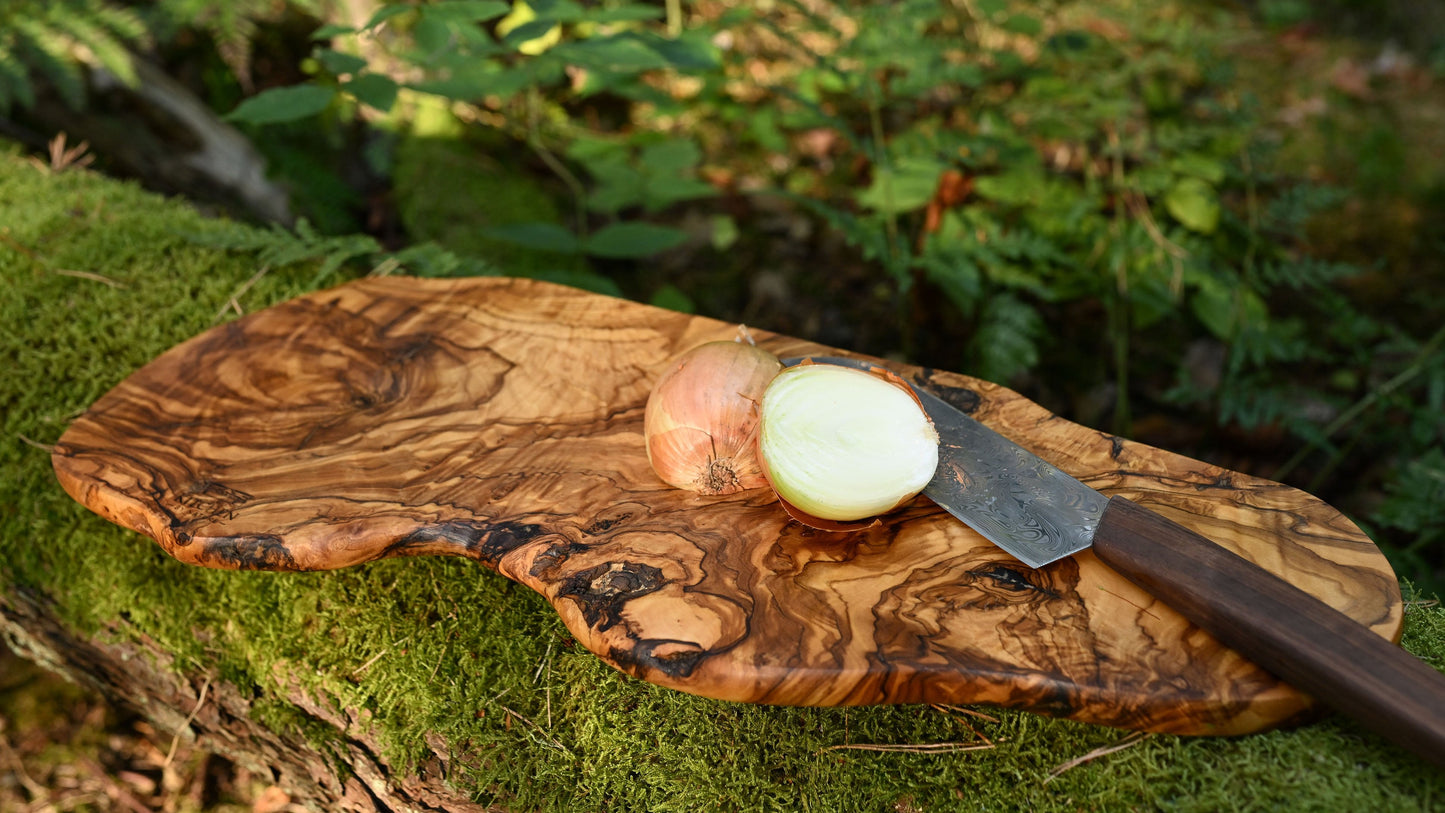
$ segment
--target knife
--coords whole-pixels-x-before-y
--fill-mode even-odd
[[[938,468],[923,494],[1025,565],[1038,568],[1091,547],[1098,559],[1261,668],[1435,765],[1445,767],[1445,675],[1322,601],[1199,534],[1122,497],[1107,497],[949,404],[925,388],[911,384],[941,437]],[[870,370],[878,365],[848,358],[806,357],[813,361]],[[785,359],[789,366],[804,359]]]

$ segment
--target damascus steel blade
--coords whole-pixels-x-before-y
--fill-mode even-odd
[[[926,388],[911,385],[940,433],[939,466],[923,493],[977,532],[1030,567],[1040,567],[1088,548],[1109,498],[952,406]],[[876,366],[863,361],[830,357],[810,357],[813,361],[866,369]],[[790,366],[804,359],[785,359]]]

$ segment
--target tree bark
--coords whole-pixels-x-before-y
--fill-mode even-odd
[[[114,705],[135,710],[162,730],[179,736],[184,743],[224,757],[287,790],[293,802],[312,810],[354,813],[403,813],[444,810],[459,813],[480,813],[488,808],[474,804],[447,785],[446,751],[437,742],[433,755],[416,771],[402,774],[385,760],[375,736],[350,716],[316,700],[295,686],[287,697],[318,723],[334,729],[336,738],[330,754],[322,753],[301,737],[275,732],[257,720],[250,701],[235,685],[203,675],[183,672],[159,644],[143,639],[131,643],[126,635],[88,635],[76,633],[58,618],[45,596],[14,586],[0,595],[0,634],[14,651],[74,683],[95,690]]]
[[[73,109],[53,93],[40,93],[34,108],[25,112],[25,120],[49,133],[65,133],[72,144],[86,141],[93,152],[103,158],[111,174],[139,179],[147,187],[164,193],[182,195],[204,205],[217,206],[236,216],[289,225],[293,218],[288,190],[267,176],[266,161],[244,134],[222,119],[183,85],[140,57],[131,57],[138,81],[131,86],[90,58],[85,62],[89,97],[85,109]],[[42,140],[32,134],[26,141]]]

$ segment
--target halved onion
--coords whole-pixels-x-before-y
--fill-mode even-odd
[[[930,482],[938,463],[938,433],[914,392],[896,375],[880,368],[864,371],[838,365],[805,362],[777,374],[763,394],[758,444],[764,475],[792,516],[813,526],[837,530],[887,512],[913,499]]]

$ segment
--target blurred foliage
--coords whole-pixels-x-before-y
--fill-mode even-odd
[[[227,70],[207,84],[209,97],[294,180],[310,225],[205,238],[276,262],[320,256],[327,274],[344,265],[421,273],[505,272],[541,276],[726,318],[735,314],[708,298],[722,279],[736,289],[802,266],[806,278],[857,309],[853,322],[885,317],[884,338],[852,348],[958,370],[1014,386],[1070,417],[1302,486],[1338,503],[1375,534],[1402,574],[1432,593],[1445,591],[1445,542],[1437,528],[1445,364],[1439,310],[1380,265],[1381,249],[1345,239],[1404,192],[1425,196],[1396,222],[1445,210],[1445,181],[1411,166],[1421,149],[1368,106],[1388,66],[1323,65],[1324,88],[1271,88],[1276,73],[1239,70],[1246,22],[1240,9],[1195,2],[1024,3],[1013,0],[808,0],[667,2],[544,0],[440,0],[339,5],[326,2],[23,1],[0,14],[0,103],[31,101],[23,76],[39,75],[67,98],[80,96],[79,76],[64,49],[85,43],[107,65],[125,48],[173,47],[183,30],[205,34]],[[1265,67],[1329,16],[1312,4],[1270,0],[1245,7],[1271,34],[1253,57]],[[781,211],[800,260],[766,268],[765,221]],[[1418,239],[1410,258],[1440,253],[1440,231],[1401,232],[1388,251]],[[379,199],[390,199],[403,233],[377,228]],[[267,52],[265,76],[257,76],[258,44],[276,31],[292,32]],[[1329,161],[1330,174],[1302,170],[1298,145]],[[1315,93],[1280,111],[1270,105],[1293,92]],[[1401,10],[1381,0],[1372,25]],[[1158,415],[1189,431],[1157,432]],[[1440,55],[1425,42],[1417,50],[1427,66]],[[1408,317],[1389,310],[1404,293]]]
[[[13,107],[32,107],[36,98],[35,76],[42,77],[65,102],[73,107],[82,107],[85,99],[85,82],[76,50],[82,48],[98,63],[129,84],[136,80],[126,46],[145,44],[149,33],[141,18],[132,11],[101,0],[12,0],[0,6],[0,116],[8,114]]]

